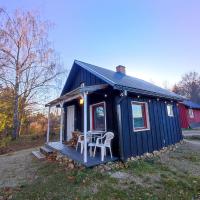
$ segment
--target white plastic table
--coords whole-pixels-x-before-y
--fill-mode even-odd
[[[88,133],[92,135],[92,138],[98,137],[98,135],[102,137],[103,137],[103,134],[105,134],[105,131],[88,131]],[[102,141],[101,140],[101,142],[102,142]]]

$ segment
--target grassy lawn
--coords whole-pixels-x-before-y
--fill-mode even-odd
[[[182,131],[193,131],[193,129],[191,128],[182,128]]]
[[[32,161],[40,166],[37,172],[37,178],[31,184],[25,183],[11,191],[12,199],[21,200],[41,200],[46,199],[50,200],[75,199],[151,199],[196,199],[200,198],[200,148],[194,150],[192,146],[183,145],[173,152],[163,154],[159,157],[145,160],[133,161],[127,163],[126,168],[118,169],[114,168],[111,170],[106,172],[102,172],[97,168],[77,170],[68,170],[64,166],[57,163]],[[1,191],[1,195],[6,193],[5,189]]]

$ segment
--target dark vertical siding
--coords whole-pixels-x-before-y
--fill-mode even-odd
[[[161,101],[160,104],[162,115],[163,132],[164,144],[164,146],[168,146],[170,144],[169,140],[169,136],[167,128],[167,116],[166,112],[167,112],[166,108],[166,104],[165,103]]]
[[[149,113],[150,128],[150,132],[149,137],[151,137],[152,141],[152,147],[150,152],[152,152],[154,150],[158,150],[158,148],[157,135],[155,134],[156,130],[156,124],[154,114],[154,110],[153,101],[151,100],[148,105]]]
[[[87,86],[99,84],[105,84],[105,82],[97,77],[86,70],[77,65],[76,66],[71,73],[69,78],[73,79],[72,80],[68,80],[68,84],[66,85],[65,86],[63,91],[62,94],[63,95],[68,92],[77,88],[81,85],[80,84],[84,82]]]
[[[183,131],[179,128],[181,127],[180,114],[178,106],[176,104],[175,109],[176,117],[176,121],[177,135],[177,141],[179,141],[183,139],[182,132]]]
[[[120,104],[122,112],[121,118],[122,122],[122,126],[123,142],[123,152],[125,159],[131,156],[141,155],[148,152],[152,152],[155,150],[159,150],[164,147],[169,145],[174,144],[182,139],[181,129],[180,127],[178,111],[177,106],[175,102],[167,102],[173,104],[174,117],[169,117],[167,113],[166,104],[164,100],[160,100],[147,98],[142,98],[126,97]],[[133,130],[132,118],[132,114],[131,101],[135,101],[146,102],[148,103],[149,118],[150,126],[150,130],[135,132]]]
[[[120,103],[121,111],[121,119],[122,131],[121,129],[122,135],[122,141],[119,142],[122,143],[123,143],[123,154],[126,159],[127,155],[127,152],[130,152],[131,151],[130,140],[129,141],[130,131],[129,133],[131,126],[130,128],[129,121],[129,115],[126,109],[127,105],[127,99],[123,99]]]
[[[149,146],[148,151],[151,152],[154,150],[155,147],[157,150],[157,145],[156,141],[155,134],[151,134],[154,132],[155,128],[155,126],[153,122],[152,113],[152,105],[151,107],[152,102],[151,99],[148,103],[149,120],[150,126],[150,134],[147,134],[148,140],[148,148]]]
[[[155,120],[154,121],[156,129],[155,130],[154,134],[156,134],[157,142],[157,149],[161,149],[162,147],[162,143],[161,134],[160,125],[158,113],[158,109],[157,100],[152,100],[153,104],[153,109],[154,113],[153,114]]]

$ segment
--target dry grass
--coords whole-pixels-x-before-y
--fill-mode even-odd
[[[23,135],[21,136],[15,140],[10,140],[7,145],[8,146],[0,148],[0,155],[4,154],[21,150],[31,148],[42,146],[45,143],[46,139],[46,135]],[[57,139],[60,136],[56,135],[52,135],[50,139],[53,140]]]

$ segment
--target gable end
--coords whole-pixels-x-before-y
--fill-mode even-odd
[[[69,74],[66,82],[62,91],[61,96],[77,88],[82,84],[80,83],[85,83],[86,86],[88,86],[102,84],[106,84],[106,82],[95,75],[81,66],[74,62],[74,63],[71,70]]]

